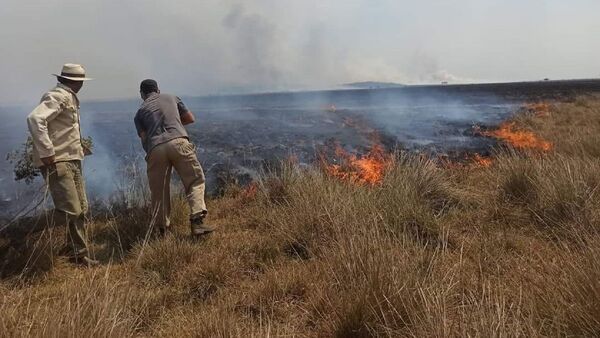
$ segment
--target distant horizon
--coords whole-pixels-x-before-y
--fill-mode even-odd
[[[186,98],[203,98],[226,97],[247,96],[277,94],[294,94],[336,91],[373,90],[400,89],[404,87],[443,87],[454,86],[485,85],[523,83],[581,81],[600,81],[600,76],[598,77],[569,78],[561,79],[552,79],[499,81],[466,82],[462,83],[402,83],[367,80],[368,81],[360,81],[333,86],[329,88],[285,90],[270,90],[251,92],[235,92],[200,94],[186,94],[180,95],[175,92],[168,90],[163,91]],[[87,103],[103,103],[140,100],[139,95],[116,97],[94,98],[85,98],[85,85],[80,94],[81,100]],[[38,102],[40,98],[32,98],[31,100],[27,100],[16,102],[0,102],[0,107],[17,107],[29,104],[34,104]],[[378,83],[383,84],[398,85],[398,87],[367,88],[351,87],[349,85],[363,83]]]

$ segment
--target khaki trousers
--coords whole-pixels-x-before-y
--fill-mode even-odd
[[[51,195],[55,207],[53,217],[55,224],[59,226],[66,225],[66,236],[67,246],[70,252],[69,255],[73,257],[78,257],[85,256],[88,250],[85,229],[85,215],[88,209],[88,204],[82,172],[81,161],[67,161],[65,162],[58,162],[50,166],[43,166],[41,170]]]
[[[206,211],[205,198],[205,177],[201,166],[197,158],[195,146],[186,138],[178,138],[156,146],[150,152],[147,157],[147,172],[151,193],[153,217],[155,226],[160,227],[168,227],[170,223],[169,217],[171,209],[170,190],[170,181],[173,167],[182,180],[185,190],[187,200],[191,210],[191,215]]]

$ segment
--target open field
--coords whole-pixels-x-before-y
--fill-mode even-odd
[[[513,119],[514,130],[531,131],[550,146],[540,150],[501,145],[487,163],[443,164],[421,156],[398,153],[385,161],[384,177],[374,184],[361,184],[328,175],[331,171],[285,163],[250,188],[229,187],[223,196],[209,201],[210,219],[220,230],[198,243],[188,238],[187,209],[181,199],[177,199],[173,213],[175,232],[162,240],[146,237],[149,220],[145,208],[125,209],[119,205],[91,220],[91,238],[96,256],[104,265],[91,269],[75,268],[56,255],[64,231],[38,225],[39,231],[26,236],[16,233],[0,238],[0,332],[5,336],[274,336],[287,335],[311,337],[430,336],[600,336],[600,149],[600,96],[586,95],[548,103],[544,109],[524,112]]]

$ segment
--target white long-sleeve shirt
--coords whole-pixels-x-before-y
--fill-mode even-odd
[[[27,118],[28,127],[33,139],[33,155],[34,165],[38,167],[44,166],[40,158],[55,156],[57,162],[75,160],[82,160],[84,156],[83,148],[81,142],[79,107],[79,101],[75,93],[69,88],[59,83],[56,87],[44,94],[38,106],[31,112]]]

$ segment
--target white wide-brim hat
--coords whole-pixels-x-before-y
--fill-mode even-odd
[[[93,79],[85,77],[85,69],[81,65],[77,64],[73,64],[67,63],[69,64],[64,64],[60,75],[58,74],[51,74],[59,78],[63,78],[74,81],[87,81]]]

